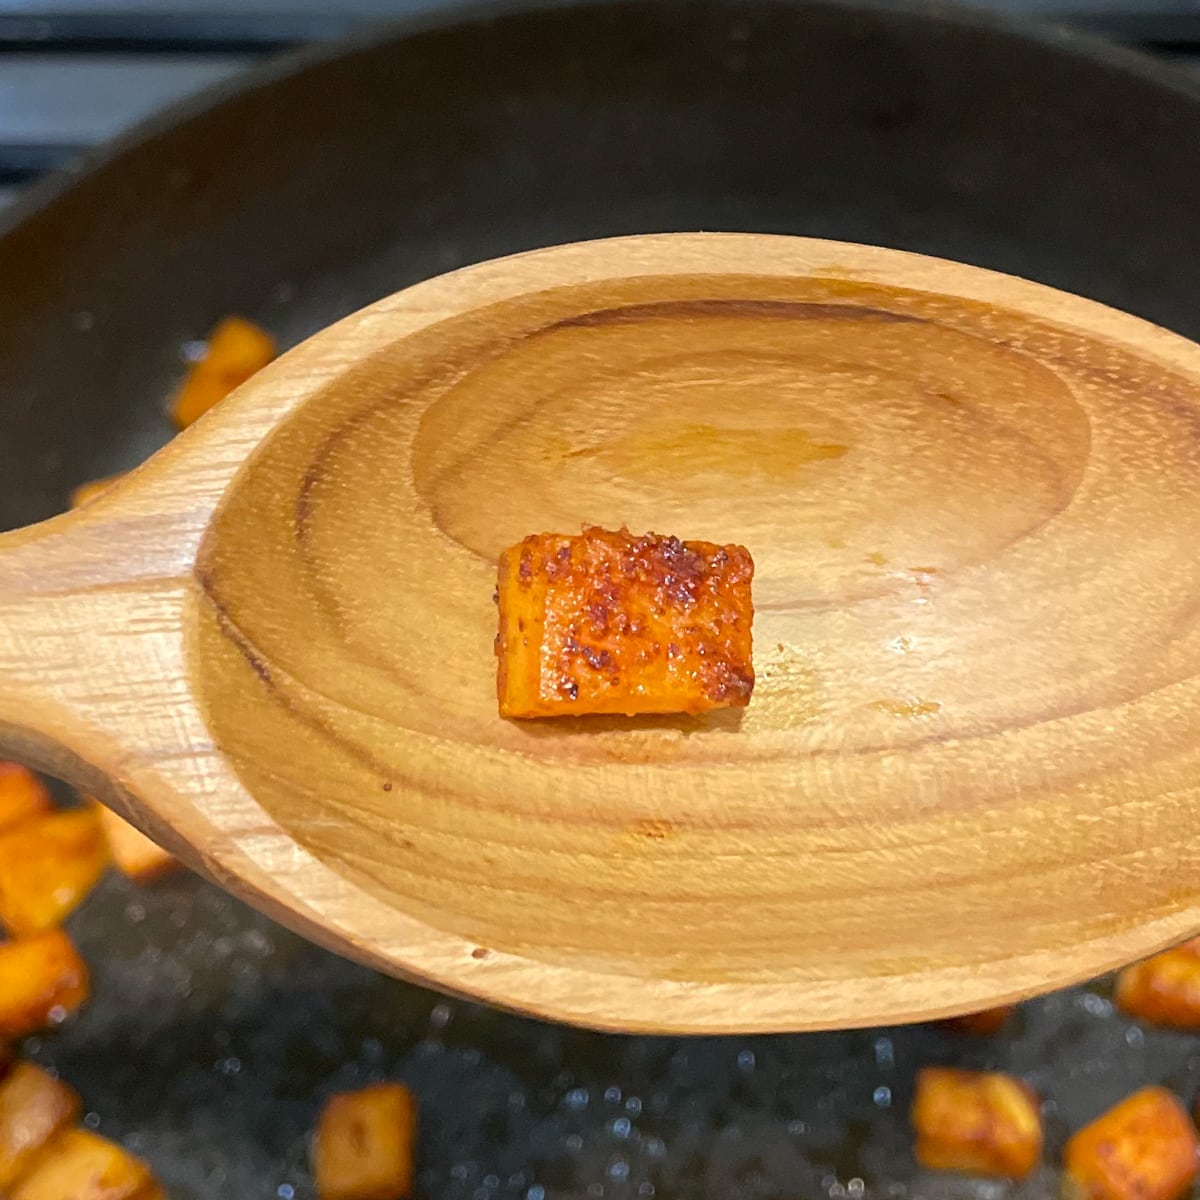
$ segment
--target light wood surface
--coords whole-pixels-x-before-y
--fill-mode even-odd
[[[1033,284],[897,252],[796,239],[680,234],[571,246],[478,266],[404,291],[342,322],[276,362],[145,466],[81,511],[0,539],[0,746],[98,793],[209,875],[311,936],[384,969],[518,1009],[608,1028],[718,1032],[863,1025],[961,1012],[1090,976],[1200,930],[1200,555],[1200,348],[1137,320]],[[530,531],[574,531],[588,522],[747,545],[756,560],[755,693],[750,708],[697,718],[503,722],[495,710],[492,591],[497,553]]]

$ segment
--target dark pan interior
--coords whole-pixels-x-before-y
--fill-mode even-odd
[[[146,131],[73,183],[22,207],[0,233],[0,527],[38,519],[60,509],[70,484],[131,465],[165,436],[162,401],[179,371],[180,347],[230,310],[252,316],[289,343],[370,300],[429,274],[513,250],[605,234],[702,228],[791,232],[889,244],[968,260],[1076,290],[1200,337],[1200,94],[1158,67],[1063,36],[1032,37],[978,18],[884,4],[671,1],[465,16],[269,72],[247,89]],[[905,1115],[914,1067],[932,1060],[1024,1070],[1047,1097],[1052,1152],[1068,1130],[1147,1079],[1191,1093],[1200,1077],[1196,1038],[1142,1030],[1113,1013],[1103,983],[1026,1005],[1007,1035],[973,1041],[926,1028],[790,1037],[693,1041],[603,1037],[521,1021],[381,979],[304,944],[194,879],[140,891],[110,879],[71,924],[95,970],[95,998],[76,1023],[30,1048],[82,1090],[94,1124],[149,1157],[174,1197],[310,1197],[305,1138],[324,1093],[386,1075],[408,1079],[422,1101],[421,1195],[454,1200],[518,1197],[996,1196],[996,1187],[920,1176],[910,1162]],[[1043,1173],[1020,1194],[1053,1196],[1053,1178]]]

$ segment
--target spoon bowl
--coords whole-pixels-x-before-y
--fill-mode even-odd
[[[1200,346],[1086,300],[975,268],[883,249],[763,235],[666,235],[563,246],[484,264],[410,288],[342,321],[279,359],[132,475],[80,511],[0,537],[0,749],[92,790],[206,874],[316,940],[391,973],[544,1017],[626,1031],[751,1032],[870,1025],[950,1015],[1067,984],[1158,949],[1200,929],[1200,629]],[[498,553],[527,534],[595,524],[747,545],[755,559],[755,693],[749,708],[694,717],[503,722],[495,711],[492,590]]]

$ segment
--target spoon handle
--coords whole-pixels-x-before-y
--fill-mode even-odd
[[[181,752],[206,736],[188,691],[183,662],[183,617],[190,580],[190,566],[204,523],[180,505],[165,511],[126,483],[82,510],[0,536],[0,757],[18,759],[110,801],[117,809],[128,812],[137,774],[156,759]]]

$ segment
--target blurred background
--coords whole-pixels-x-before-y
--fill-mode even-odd
[[[306,42],[333,39],[390,19],[453,7],[449,0],[0,0],[0,207],[31,180],[170,103],[237,74],[266,57]],[[964,0],[970,7],[1046,18],[1153,50],[1200,76],[1200,0]]]

